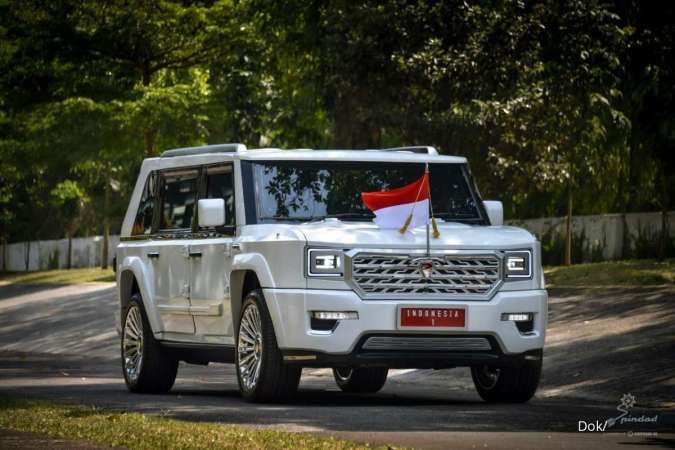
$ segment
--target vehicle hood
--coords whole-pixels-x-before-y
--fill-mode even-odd
[[[309,245],[347,248],[426,248],[427,237],[425,227],[419,227],[402,235],[398,230],[391,230],[381,229],[372,223],[362,222],[343,222],[338,220],[328,219],[320,222],[284,226],[285,230],[298,237],[303,236]],[[536,242],[536,238],[526,230],[520,228],[508,226],[476,226],[457,223],[439,223],[440,238],[430,237],[429,244],[432,249],[511,249],[531,245]],[[264,225],[259,227],[268,227]]]

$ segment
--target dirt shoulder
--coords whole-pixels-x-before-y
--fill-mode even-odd
[[[0,449],[7,450],[28,450],[39,449],[62,450],[97,450],[120,449],[124,447],[113,447],[103,446],[84,441],[64,439],[52,437],[45,435],[0,428]]]
[[[543,381],[538,395],[549,397],[569,396],[608,400],[614,398],[618,401],[621,395],[628,393],[635,395],[640,405],[671,408],[675,407],[675,297],[675,287],[579,288],[555,289],[550,290],[549,313],[549,323],[546,342]]]

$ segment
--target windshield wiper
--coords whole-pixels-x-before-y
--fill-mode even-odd
[[[339,213],[322,216],[278,216],[262,217],[261,220],[270,220],[302,222],[306,222],[311,223],[318,222],[324,220],[328,218],[333,218],[350,220],[363,219],[367,220],[371,220],[375,216],[359,213]]]
[[[317,217],[313,218],[309,223],[318,222],[330,218],[344,219],[349,220],[355,220],[359,219],[372,220],[373,216],[361,213],[338,213],[336,214],[330,214],[325,216]]]
[[[309,216],[300,217],[284,216],[272,216],[268,217],[262,217],[261,220],[268,220],[270,219],[282,221],[295,221],[304,222],[311,221],[316,218],[315,217]]]

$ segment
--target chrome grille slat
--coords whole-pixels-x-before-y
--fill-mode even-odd
[[[456,279],[460,277],[467,280],[491,280],[494,278],[490,275],[478,275],[456,274],[440,275],[436,274],[433,279],[432,282],[436,280],[452,279]],[[363,276],[366,277],[376,279],[387,279],[391,278],[391,274],[372,274],[368,273]],[[398,278],[403,279],[417,279],[420,277],[415,274],[396,274]]]
[[[383,254],[362,252],[355,254],[351,259],[351,280],[357,290],[365,297],[398,298],[424,298],[430,296],[436,298],[488,298],[500,282],[500,258],[495,254],[456,254],[434,255],[429,258],[435,262],[430,279],[424,278],[420,270],[419,263],[420,258],[424,259],[424,255],[412,254]]]
[[[399,350],[432,351],[487,351],[492,349],[488,338],[478,337],[416,337],[394,336],[374,336],[368,338],[363,345],[363,350],[386,350],[384,351]]]

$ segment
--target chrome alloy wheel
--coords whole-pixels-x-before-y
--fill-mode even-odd
[[[499,378],[500,370],[501,369],[487,366],[481,366],[475,370],[476,379],[483,389],[493,389],[496,385]]]
[[[135,382],[139,377],[143,362],[143,327],[141,313],[138,306],[134,305],[128,309],[125,321],[122,345],[123,350],[124,366],[125,373],[129,381]]]
[[[334,371],[336,377],[340,379],[340,381],[344,382],[348,382],[352,376],[353,372],[353,368],[335,368]]]
[[[257,385],[262,363],[263,344],[262,325],[259,308],[254,304],[249,304],[244,311],[239,328],[238,341],[238,369],[240,377],[245,389],[248,391],[254,390]]]

